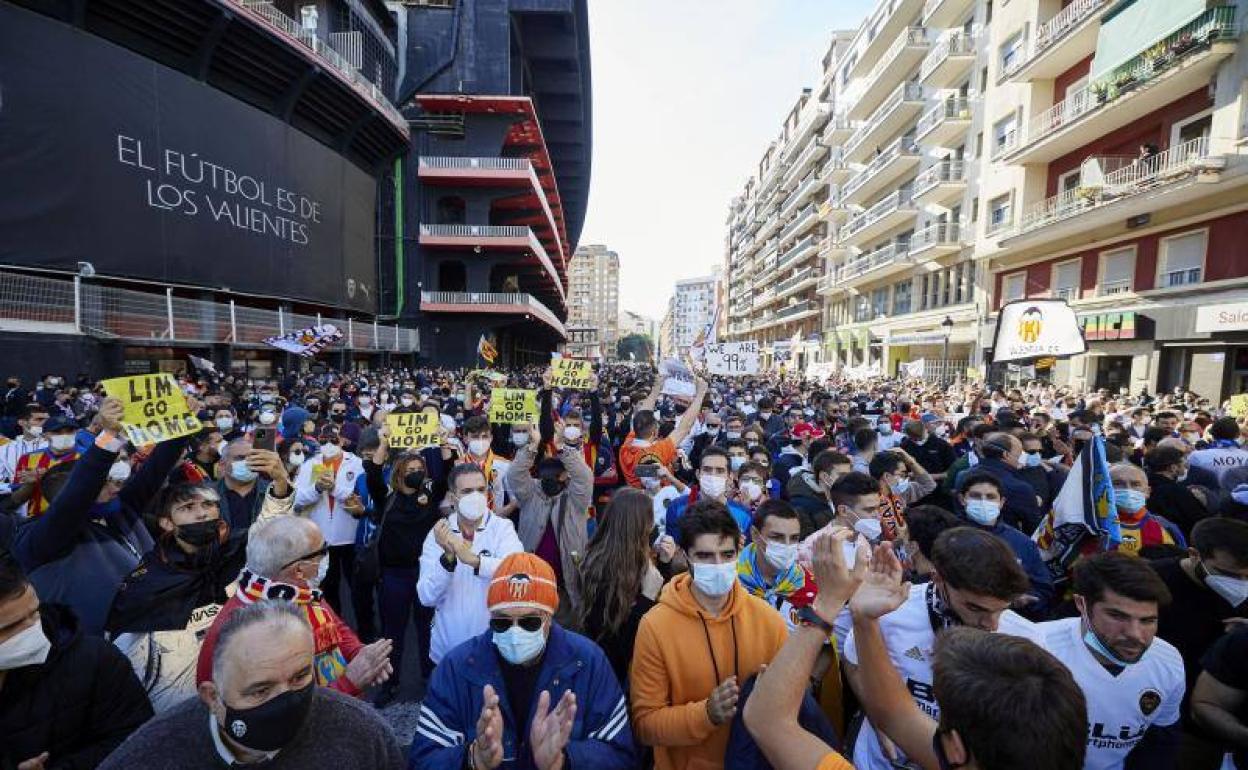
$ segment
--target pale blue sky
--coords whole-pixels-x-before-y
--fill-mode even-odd
[[[589,0],[594,110],[593,167],[589,209],[581,243],[604,243],[619,252],[621,263],[621,307],[659,319],[676,280],[703,274],[722,261],[728,202],[741,188],[803,87],[816,85],[832,29],[854,29],[875,4],[875,0]]]

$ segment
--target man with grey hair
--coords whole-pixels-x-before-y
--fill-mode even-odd
[[[314,634],[298,607],[286,601],[262,601],[237,609],[221,627],[211,662],[211,678],[198,684],[198,698],[191,698],[139,729],[99,766],[107,770],[137,767],[159,767],[171,770],[197,770],[263,763],[302,770],[404,767],[404,760],[394,735],[370,706],[324,687],[318,687]]]
[[[388,658],[393,642],[384,638],[365,647],[351,629],[323,599],[318,587],[328,563],[328,549],[320,528],[310,520],[287,516],[262,522],[252,527],[247,546],[246,566],[240,576],[235,594],[225,603],[205,637],[199,653],[196,681],[200,684],[210,680],[214,650],[223,626],[234,612],[260,601],[275,600],[289,603],[301,613],[312,629],[315,643],[315,676],[318,684],[354,696],[361,696],[366,688],[385,682],[394,673]]]
[[[272,504],[269,499],[282,500],[289,496],[293,488],[284,464],[275,452],[255,448],[250,437],[231,440],[221,453],[216,470],[216,490],[221,497],[221,516],[235,529],[245,528],[256,522],[264,507]]]

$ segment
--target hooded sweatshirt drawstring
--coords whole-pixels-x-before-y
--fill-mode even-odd
[[[709,628],[704,615],[700,611],[697,614],[702,626],[707,644],[714,672],[715,681],[713,686],[718,686],[722,681],[711,639],[709,633]],[[730,625],[732,633],[734,666],[734,676],[739,675],[739,654],[735,624],[735,616],[730,616]]]

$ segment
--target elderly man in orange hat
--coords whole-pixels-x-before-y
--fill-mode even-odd
[[[635,768],[637,761],[625,696],[602,650],[590,640],[563,628],[552,620],[559,602],[555,573],[549,564],[532,553],[515,553],[503,559],[488,588],[489,630],[452,649],[435,669],[419,714],[417,730],[410,752],[409,768],[471,768],[475,770],[494,770],[506,758],[516,770],[563,770],[570,767],[609,770]]]

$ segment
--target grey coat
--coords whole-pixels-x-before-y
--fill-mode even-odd
[[[588,539],[588,511],[593,491],[593,474],[578,448],[564,447],[557,456],[570,476],[566,489],[554,498],[548,497],[541,489],[539,482],[530,474],[536,456],[530,445],[518,449],[506,477],[507,485],[518,500],[517,528],[519,537],[526,551],[534,553],[553,518],[565,589],[574,607],[580,603],[578,566],[586,551]]]

